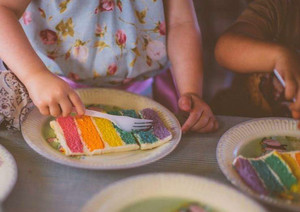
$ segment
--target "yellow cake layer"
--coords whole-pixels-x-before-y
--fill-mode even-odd
[[[101,135],[102,140],[108,144],[111,147],[123,146],[124,144],[121,138],[117,132],[113,125],[109,120],[101,118],[97,118],[93,117],[93,119]]]
[[[300,166],[298,165],[296,160],[288,153],[282,153],[280,154],[283,159],[288,165],[292,171],[292,172],[296,178],[297,178],[298,182],[297,184],[292,186],[291,191],[294,192],[300,192]]]

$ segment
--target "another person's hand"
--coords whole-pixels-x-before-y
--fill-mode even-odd
[[[218,123],[211,110],[209,106],[199,97],[195,94],[191,94],[189,93],[181,96],[178,102],[178,105],[180,109],[184,111],[189,113],[189,116],[183,125],[182,128],[183,133],[187,132],[188,131],[193,131],[203,133],[212,132],[218,129]]]
[[[292,111],[292,117],[296,119],[300,119],[300,112],[294,111]],[[297,125],[298,129],[300,129],[300,122],[299,120]]]
[[[72,111],[74,106],[78,115],[83,115],[85,111],[85,108],[81,100],[78,95],[66,82],[47,70],[46,71],[42,71],[35,74],[28,79],[25,80],[24,83],[34,104],[36,105],[42,115],[51,115],[55,117],[61,116],[65,116],[69,115]]]
[[[293,118],[299,119],[300,118],[299,113],[300,115],[300,56],[295,52],[291,50],[284,48],[282,49],[281,49],[276,60],[275,64],[275,68],[283,78],[285,82],[286,86],[285,91],[285,95],[288,100],[292,100],[295,97],[296,101],[290,105],[290,110],[291,108]]]

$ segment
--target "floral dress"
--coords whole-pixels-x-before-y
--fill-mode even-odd
[[[66,0],[62,1],[58,0],[33,0],[23,16],[21,23],[25,32],[38,55],[52,72],[69,78],[75,81],[84,83],[93,86],[104,86],[125,84],[132,80],[143,79],[150,77],[167,67],[168,61],[166,56],[165,33],[165,26],[163,6],[162,0],[92,0],[85,1],[71,0]]]
[[[22,17],[20,22],[31,44],[48,69],[59,76],[65,77],[75,82],[92,86],[125,86],[138,80],[145,80],[157,74],[169,66],[166,50],[166,29],[165,25],[163,0],[90,0],[86,1],[72,0],[32,0]],[[0,73],[0,99],[2,106],[0,110],[0,119],[5,120],[9,127],[19,129],[25,114],[32,105],[28,95],[10,90],[4,73],[8,74],[18,86],[13,89],[27,91],[24,87],[9,70]],[[19,101],[14,100],[19,98]]]

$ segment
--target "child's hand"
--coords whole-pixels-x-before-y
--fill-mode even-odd
[[[293,118],[299,119],[300,105],[300,58],[298,54],[297,53],[290,50],[283,48],[285,49],[282,49],[275,64],[275,68],[280,74],[283,78],[285,82],[286,86],[285,91],[285,95],[288,100],[293,100],[291,99],[295,98],[297,102],[291,103],[290,108],[291,109]]]
[[[296,111],[293,111],[292,109],[292,117],[296,119],[300,119],[300,112]]]
[[[183,133],[184,133],[190,130],[202,133],[205,133],[214,131],[218,129],[218,123],[213,114],[209,106],[199,97],[195,94],[192,94],[188,93],[190,94],[185,94],[181,96],[178,102],[178,105],[180,109],[186,112],[189,112],[189,116],[185,123],[183,124],[182,129]]]
[[[85,110],[84,106],[76,92],[64,81],[55,75],[51,73],[47,70],[48,71],[39,72],[30,77],[30,79],[25,80],[24,83],[34,104],[37,106],[41,114],[46,115],[51,115],[55,117],[61,116],[61,115],[65,116],[69,115],[72,111],[74,106],[78,115],[83,115]]]

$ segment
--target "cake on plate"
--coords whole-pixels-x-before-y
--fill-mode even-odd
[[[233,162],[233,166],[236,170],[239,175],[246,184],[254,191],[260,194],[266,195],[277,196],[284,198],[291,199],[300,194],[300,151],[284,152],[280,153],[276,151],[271,152],[258,158],[246,158],[242,156],[238,156]]]
[[[147,107],[138,113],[134,110],[117,110],[109,111],[108,114],[127,116],[138,118],[150,119],[153,120],[153,124],[152,128],[146,131],[138,131],[128,132],[124,131],[107,119],[84,116],[79,117],[75,116],[59,117],[49,123],[54,131],[57,139],[66,155],[93,155],[114,152],[130,151],[140,149],[144,150],[147,149],[151,149],[161,145],[171,140],[172,136],[171,132],[167,128],[156,111]]]

